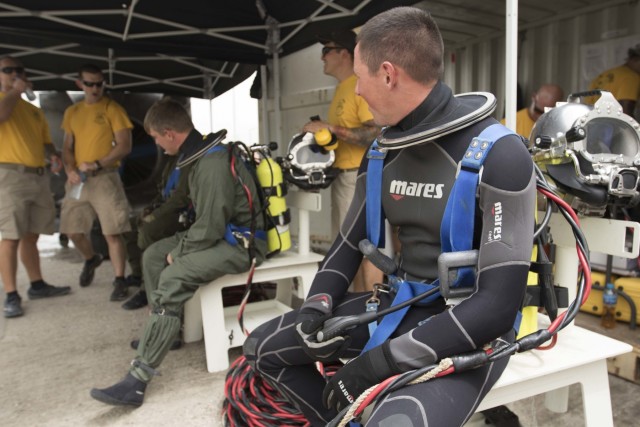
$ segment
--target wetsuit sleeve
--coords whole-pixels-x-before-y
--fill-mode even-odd
[[[478,291],[454,307],[436,315],[404,335],[392,339],[390,348],[394,359],[402,370],[418,368],[446,357],[476,349],[508,332],[513,326],[524,295],[533,242],[535,198],[535,183],[532,161],[524,145],[515,137],[505,137],[496,143],[485,163],[479,190],[479,206],[481,213],[481,233],[479,245]]]
[[[365,155],[359,170],[353,199],[344,221],[340,228],[340,232],[321,264],[312,284],[309,296],[321,293],[326,293],[331,295],[334,307],[342,300],[362,261],[362,255],[358,248],[359,242],[366,237],[366,178],[367,160]]]

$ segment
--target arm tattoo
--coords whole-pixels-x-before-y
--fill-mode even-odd
[[[348,128],[339,126],[335,126],[333,130],[337,137],[339,139],[346,142],[366,147],[370,145],[373,140],[379,135],[381,128],[376,125],[373,121],[366,121],[362,127],[352,128]]]

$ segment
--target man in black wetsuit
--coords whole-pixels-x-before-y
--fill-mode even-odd
[[[533,164],[524,143],[512,134],[498,139],[484,161],[476,201],[473,247],[479,250],[476,281],[478,291],[452,307],[443,298],[411,307],[393,334],[380,345],[360,354],[369,337],[368,325],[362,325],[337,338],[318,343],[316,333],[328,318],[363,313],[371,293],[350,293],[346,290],[362,259],[357,244],[366,237],[366,186],[368,158],[363,158],[353,201],[341,232],[325,258],[302,307],[258,327],[245,342],[244,353],[257,372],[273,384],[300,408],[313,427],[327,424],[341,409],[366,389],[395,374],[429,365],[446,357],[471,351],[495,340],[513,341],[515,320],[525,292],[533,238],[535,187]],[[382,210],[391,224],[398,227],[402,250],[397,275],[407,280],[430,283],[437,278],[437,259],[442,250],[440,232],[447,201],[456,177],[457,163],[462,159],[472,139],[496,121],[471,97],[454,97],[450,89],[439,80],[443,70],[443,43],[437,26],[429,14],[416,8],[402,7],[389,10],[368,21],[359,34],[355,54],[356,92],[365,98],[378,125],[387,126],[378,142],[388,149],[382,174]],[[453,374],[391,392],[376,405],[366,426],[463,426],[502,373],[508,361],[507,357],[475,369]],[[314,361],[332,361],[339,358],[353,358],[327,382],[315,368]],[[382,292],[379,310],[390,306],[394,296]]]

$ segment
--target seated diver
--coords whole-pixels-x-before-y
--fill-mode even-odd
[[[365,390],[391,376],[429,365],[449,356],[474,351],[495,340],[514,342],[514,324],[525,293],[533,239],[535,184],[533,163],[524,143],[489,116],[496,104],[492,95],[473,94],[456,97],[440,79],[443,68],[443,42],[436,24],[428,13],[417,8],[401,7],[384,12],[367,22],[358,35],[354,70],[359,80],[356,90],[368,103],[377,125],[387,126],[377,143],[383,150],[371,149],[360,165],[354,199],[339,234],[324,259],[302,307],[255,328],[244,344],[244,354],[254,370],[299,408],[312,426],[325,426]],[[450,242],[441,236],[442,223],[447,221],[446,208],[457,175],[458,165],[473,139],[489,129],[502,129],[486,157],[476,192],[471,193],[475,207],[462,218],[471,222],[471,229],[463,235],[471,248],[479,250],[475,283],[477,290],[457,305],[449,307],[442,296],[411,306],[400,320],[390,314],[377,322],[372,337],[365,323],[332,338],[323,340],[318,335],[332,318],[365,313],[369,301],[378,298],[378,312],[402,299],[420,292],[438,277],[437,258]],[[376,404],[366,426],[461,426],[467,421],[506,368],[508,356],[480,367],[394,390]],[[358,243],[378,230],[367,218],[367,210],[383,215],[399,231],[400,259],[395,275],[405,281],[378,294],[347,292],[362,258]],[[327,381],[316,368],[315,362],[332,362],[342,358],[352,358]],[[387,156],[380,163],[374,158],[385,151]],[[383,163],[380,172],[374,173],[371,166]],[[381,181],[375,188],[374,175]],[[450,228],[460,227],[456,221]]]

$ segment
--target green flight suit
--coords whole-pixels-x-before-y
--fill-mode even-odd
[[[248,252],[241,243],[232,245],[224,239],[227,223],[249,228],[252,216],[247,197],[240,181],[248,186],[256,212],[260,210],[260,203],[254,180],[241,162],[236,160],[235,170],[241,179],[234,178],[231,173],[229,155],[226,149],[206,154],[194,164],[189,177],[189,187],[195,211],[195,221],[188,230],[152,244],[143,254],[143,271],[147,293],[152,311],[139,344],[136,357],[130,371],[134,377],[146,382],[150,381],[152,373],[136,364],[137,361],[154,369],[160,364],[180,330],[182,310],[185,302],[192,297],[198,287],[227,274],[235,274],[247,271],[251,267]],[[267,251],[266,240],[255,239],[257,265],[262,262]],[[262,214],[256,217],[257,230],[264,230]],[[171,265],[166,264],[167,253],[171,255],[173,261]]]
[[[180,174],[178,180],[173,189],[169,190],[167,198],[166,185],[175,169],[178,157],[163,155],[163,167],[160,180],[157,186],[157,194],[150,205],[144,209],[140,216],[131,219],[132,231],[124,234],[129,263],[132,276],[142,276],[141,260],[143,251],[153,243],[163,238],[171,236],[186,229],[188,224],[179,222],[180,214],[188,208],[189,203],[188,176],[193,164],[189,164],[180,169]]]

